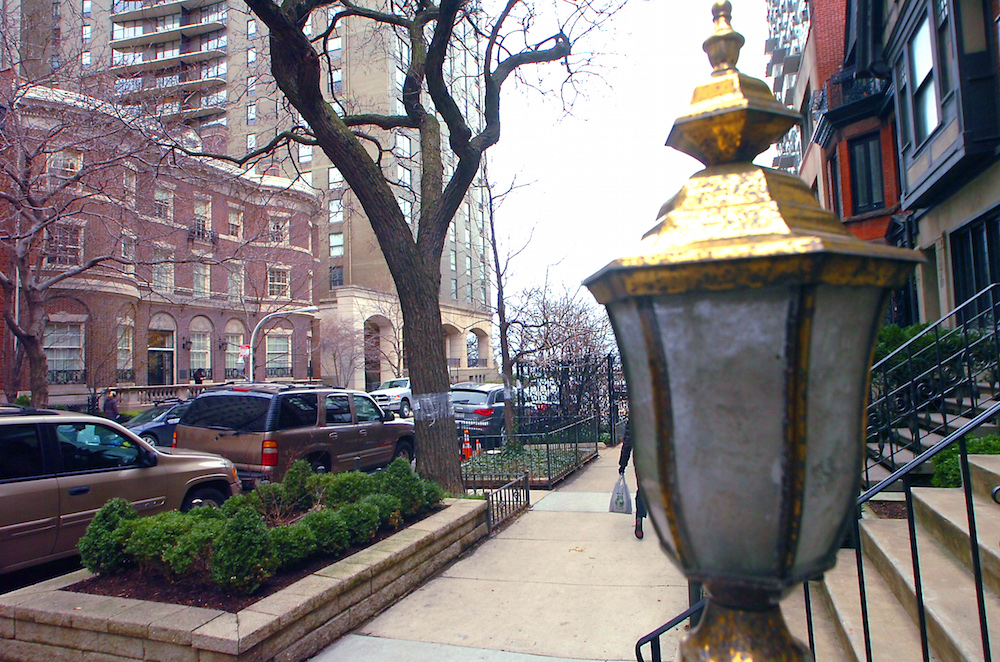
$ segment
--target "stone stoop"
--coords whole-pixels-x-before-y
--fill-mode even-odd
[[[448,507],[352,556],[320,570],[234,614],[215,610],[60,591],[64,587],[91,576],[87,571],[80,571],[0,596],[0,662],[48,662],[100,660],[104,662],[296,662],[304,660],[410,592],[448,563],[487,536],[485,501],[448,498]]]
[[[917,546],[931,660],[981,662],[984,658],[974,582],[964,493],[959,489],[919,488],[913,489]],[[861,523],[864,581],[873,658],[876,662],[897,662],[922,659],[909,532],[906,520],[863,519]],[[1000,483],[1000,456],[970,456],[975,496],[974,507],[984,579],[987,622],[990,627],[992,659],[1000,659],[1000,551],[1000,506],[987,497],[990,490]],[[820,591],[828,608],[835,614],[835,627],[851,662],[866,660],[857,564],[854,550],[841,550],[836,567],[824,576]]]
[[[814,658],[817,662],[832,661],[840,661],[848,659],[839,640],[834,620],[829,610],[820,598],[818,582],[809,582],[809,589],[813,636],[812,647]],[[781,610],[790,631],[799,640],[806,645],[810,645],[807,613],[803,586],[799,585],[781,603]]]

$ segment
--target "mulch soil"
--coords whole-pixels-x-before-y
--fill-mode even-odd
[[[406,524],[395,531],[381,531],[367,544],[351,547],[342,555],[323,555],[315,557],[299,568],[278,574],[271,578],[254,594],[249,596],[233,594],[220,589],[205,578],[185,578],[173,579],[160,572],[152,572],[135,567],[117,575],[98,575],[61,589],[67,591],[207,608],[235,613],[311,574],[337,561],[341,560],[378,542],[422,519],[422,517]]]

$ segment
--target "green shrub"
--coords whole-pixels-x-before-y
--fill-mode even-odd
[[[137,520],[132,526],[131,534],[125,546],[125,552],[129,555],[145,570],[157,569],[165,572],[169,564],[164,559],[180,538],[192,528],[195,521],[179,511],[173,510]]]
[[[429,480],[421,479],[422,493],[422,510],[426,511],[438,508],[445,497],[445,491],[436,483]]]
[[[378,472],[375,477],[378,484],[378,492],[390,494],[398,498],[401,503],[401,511],[404,517],[410,517],[420,512],[423,506],[424,493],[421,478],[410,468],[410,463],[399,457],[382,471]]]
[[[175,575],[207,575],[210,569],[210,563],[213,541],[220,536],[226,523],[226,518],[218,514],[220,509],[198,508],[191,511],[186,515],[192,524],[188,530],[176,539],[175,544],[163,553],[163,560]],[[203,513],[217,513],[211,518]]]
[[[958,444],[956,443],[943,451],[933,458],[934,473],[932,479],[932,484],[936,487],[960,487],[962,483],[961,469]],[[981,437],[973,437],[967,438],[967,448],[969,454],[983,454],[996,455],[1000,454],[1000,435],[988,435]]]
[[[379,508],[371,503],[359,502],[352,504],[344,504],[339,510],[347,527],[349,538],[351,544],[363,544],[374,538],[380,527]]]
[[[328,507],[335,507],[340,504],[355,503],[363,497],[378,492],[378,484],[373,476],[364,472],[354,471],[345,473],[329,474],[318,474],[311,476],[308,480],[308,485],[316,502]]]
[[[308,479],[314,472],[307,461],[301,459],[294,462],[285,474],[283,481],[288,499],[298,511],[308,510],[312,505],[312,495],[308,487]]]
[[[279,570],[284,570],[297,566],[317,552],[317,537],[309,527],[301,523],[277,526],[269,530],[269,535],[276,565]]]
[[[274,568],[270,537],[266,526],[260,514],[251,508],[240,508],[225,524],[220,534],[213,544],[211,560],[211,575],[213,582],[224,589],[244,594],[250,594],[257,590],[272,574]]]
[[[345,550],[350,544],[350,538],[346,522],[340,512],[330,509],[323,509],[307,513],[299,522],[311,529],[315,536],[319,550],[328,554],[338,554]]]
[[[23,394],[16,397],[13,404],[22,407],[29,407],[31,403],[31,399],[29,394]]]
[[[235,515],[238,511],[247,508],[255,509],[255,506],[252,504],[248,494],[244,493],[240,493],[232,496],[223,502],[222,506],[218,510],[224,518],[230,518]],[[216,510],[214,509],[202,508],[197,510]]]
[[[378,511],[381,526],[396,529],[399,527],[403,520],[401,512],[401,504],[398,498],[389,494],[379,493],[366,496],[358,502],[359,505],[364,504],[371,504],[375,506]]]
[[[137,519],[138,514],[130,502],[119,496],[108,501],[95,515],[78,544],[82,562],[87,569],[97,574],[115,574],[127,569],[131,559],[124,549],[131,529],[128,523]]]

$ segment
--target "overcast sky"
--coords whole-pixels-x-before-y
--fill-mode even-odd
[[[575,287],[613,259],[635,252],[641,235],[654,225],[657,211],[702,164],[664,144],[675,119],[687,109],[695,86],[709,78],[711,69],[701,44],[712,31],[711,0],[631,0],[604,33],[604,83],[589,85],[589,98],[577,100],[571,117],[562,116],[559,101],[506,89],[501,106],[502,135],[498,144],[490,149],[490,178],[502,188],[516,176],[517,184],[531,184],[511,195],[498,212],[497,229],[501,244],[520,247],[534,228],[529,247],[513,261],[510,283],[515,289],[542,282],[548,266],[550,283]],[[733,27],[747,39],[737,66],[744,73],[763,79],[766,61],[763,50],[767,32],[765,0],[733,0]]]

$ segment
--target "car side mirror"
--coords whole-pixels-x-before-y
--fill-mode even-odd
[[[396,418],[394,413],[390,411],[386,411],[382,420],[385,422],[389,422],[395,420],[395,417]]]
[[[166,423],[171,425],[175,425],[180,421],[180,417],[175,417],[171,418],[167,418]]]
[[[141,457],[142,465],[146,467],[153,467],[157,466],[158,462],[158,456],[155,450],[151,450],[141,449]]]

